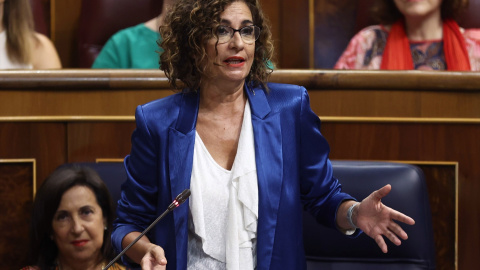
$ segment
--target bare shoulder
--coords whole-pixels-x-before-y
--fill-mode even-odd
[[[34,69],[53,69],[62,68],[61,63],[56,49],[52,41],[48,37],[44,35],[39,33],[35,33],[36,40],[34,48],[33,59],[32,64]]]

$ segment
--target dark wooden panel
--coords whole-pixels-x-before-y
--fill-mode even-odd
[[[436,72],[394,72],[302,70],[276,70],[271,77],[271,82],[289,83],[305,86],[309,91],[312,107],[319,116],[358,116],[476,118],[480,118],[480,73],[464,72],[442,72],[441,76]],[[173,94],[164,75],[158,71],[138,70],[134,71],[108,70],[97,71],[89,70],[35,71],[0,71],[0,116],[29,116],[90,115],[133,116],[135,107],[146,102]]]
[[[1,102],[6,104],[0,108],[0,115],[5,116],[75,116],[81,115],[96,116],[100,115],[107,116],[133,116],[135,111],[136,106],[172,94],[171,90],[150,90],[138,91],[134,90],[112,91],[105,90],[91,91],[34,91],[14,91],[0,91],[0,100],[3,98],[8,99],[8,102]]]
[[[281,11],[281,7],[279,4],[279,0],[262,0],[260,1],[265,17],[269,20],[272,34],[272,38],[274,42],[274,56],[275,54],[274,61],[277,66],[282,66],[282,62],[281,64],[278,57],[281,53],[280,38],[282,30],[279,26],[282,22]]]
[[[280,28],[280,34],[278,43],[280,48],[278,56],[279,62],[279,68],[287,68],[291,69],[304,68],[310,68],[309,41],[310,30],[309,23],[309,1],[305,0],[299,1],[278,1],[281,8],[281,19],[279,25],[273,26]]]
[[[53,13],[51,14],[52,20],[52,28],[51,37],[57,49],[63,67],[68,68],[74,68],[78,66],[76,62],[77,45],[77,33],[80,14],[81,0],[50,0],[53,7]]]
[[[336,122],[322,122],[322,132],[331,145],[331,159],[342,159],[393,160],[440,161],[459,162],[458,191],[458,269],[475,269],[479,250],[480,234],[476,229],[480,223],[480,216],[472,213],[480,213],[480,198],[478,194],[480,187],[480,166],[478,166],[478,149],[480,149],[480,124],[428,123],[400,123],[390,122],[374,123]],[[441,203],[445,203],[441,197],[436,199],[442,199]]]
[[[425,174],[429,194],[429,198],[432,214],[432,221],[435,244],[437,270],[455,270],[456,254],[455,248],[457,243],[456,234],[456,213],[457,209],[456,176],[457,165],[439,164],[416,164],[413,161],[413,164],[419,166]]]
[[[61,123],[31,122],[6,122],[0,121],[0,159],[21,159],[32,158],[36,159],[38,184],[42,183],[45,178],[58,166],[62,164],[66,161],[66,134],[65,125]]]
[[[19,269],[25,266],[27,257],[26,248],[29,242],[28,236],[29,234],[30,218],[33,200],[34,176],[34,161],[16,161],[0,160],[0,209],[2,209],[2,215],[0,215],[0,230],[3,232],[0,235],[0,269]]]
[[[131,145],[130,141],[131,135],[136,126],[133,120],[129,122],[91,122],[69,123],[68,128],[68,162],[83,162],[88,161],[92,162],[99,158],[124,158],[130,151]]]

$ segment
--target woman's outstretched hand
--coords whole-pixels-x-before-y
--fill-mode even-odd
[[[369,236],[374,239],[377,244],[385,254],[388,250],[385,241],[382,236],[384,236],[397,246],[401,244],[400,238],[404,240],[408,239],[408,235],[406,233],[394,220],[402,222],[409,225],[414,225],[415,221],[410,217],[404,214],[386,206],[380,200],[387,195],[391,190],[391,185],[387,185],[373,192],[354,208],[352,219],[355,225],[365,232]]]

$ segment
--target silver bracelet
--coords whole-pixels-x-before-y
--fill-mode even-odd
[[[352,204],[349,208],[347,212],[347,218],[351,226],[356,229],[359,228],[353,223],[352,219],[352,216],[355,205],[356,207],[359,203],[360,202],[355,202],[357,203]]]

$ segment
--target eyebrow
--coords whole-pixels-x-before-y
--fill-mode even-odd
[[[77,209],[81,210],[90,209],[94,209],[96,208],[92,205],[87,204],[87,205],[82,206]],[[57,210],[55,213],[65,212],[67,213],[71,212],[69,210],[61,209]]]
[[[248,20],[243,20],[241,24],[244,25],[249,24],[253,24],[253,21],[246,19]],[[224,23],[230,25],[232,24],[230,20],[226,19],[221,19],[221,21],[219,22]]]

